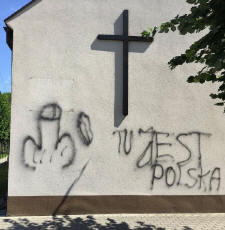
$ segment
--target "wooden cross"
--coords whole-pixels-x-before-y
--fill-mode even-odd
[[[101,34],[97,36],[97,39],[102,40],[107,40],[122,41],[123,43],[123,114],[124,116],[128,115],[128,55],[129,49],[128,49],[130,40],[131,41],[144,42],[152,42],[153,40],[153,38],[151,37],[147,38],[139,36],[129,36],[128,33],[128,10],[124,10],[123,13],[123,34],[121,35],[107,35]]]

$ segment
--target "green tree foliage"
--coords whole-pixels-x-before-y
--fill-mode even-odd
[[[166,33],[177,30],[183,35],[190,33],[197,33],[204,30],[207,32],[202,38],[195,42],[182,54],[171,59],[168,64],[172,70],[179,65],[186,63],[201,63],[204,67],[194,75],[188,77],[187,82],[194,83],[216,82],[220,84],[218,92],[210,95],[213,99],[217,99],[221,100],[216,105],[224,106],[225,101],[225,0],[185,0],[192,6],[189,14],[185,14],[181,16],[178,15],[170,21],[164,23],[159,27],[154,27],[154,29],[149,29],[149,31],[143,31],[141,36],[146,37],[154,36],[157,32],[162,33]]]
[[[0,91],[0,142],[4,144],[8,144],[10,139],[10,123],[11,99],[11,93],[1,93]]]

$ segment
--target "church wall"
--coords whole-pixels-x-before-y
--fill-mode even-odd
[[[215,91],[215,86],[209,85],[205,86],[186,83],[186,77],[201,68],[196,65],[185,65],[173,71],[169,69],[167,62],[173,57],[184,51],[199,35],[180,36],[176,33],[158,34],[152,44],[131,42],[129,49],[129,113],[127,117],[122,116],[121,81],[122,77],[122,42],[100,41],[96,39],[98,34],[120,34],[122,30],[122,19],[121,14],[124,9],[129,9],[129,35],[139,35],[145,29],[158,25],[177,15],[188,11],[188,5],[182,0],[167,1],[163,0],[94,0],[73,1],[47,0],[39,3],[9,23],[13,27],[14,33],[12,101],[11,142],[9,177],[9,196],[22,196],[107,195],[194,195],[225,194],[225,189],[223,180],[224,144],[223,111],[216,107],[208,95]]]

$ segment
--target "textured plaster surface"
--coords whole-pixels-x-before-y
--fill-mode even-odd
[[[221,108],[216,107],[208,95],[216,89],[213,85],[186,84],[186,77],[200,69],[198,65],[184,65],[171,72],[166,62],[183,51],[201,35],[188,35],[184,37],[174,33],[156,35],[153,44],[130,43],[129,64],[129,115],[120,123],[121,118],[118,95],[122,73],[122,42],[96,41],[97,34],[108,34],[121,33],[122,25],[121,14],[124,9],[129,9],[129,35],[139,35],[145,29],[158,25],[177,15],[188,11],[189,7],[184,0],[84,0],[63,1],[59,0],[44,0],[7,23],[14,29],[14,43],[12,73],[12,105],[11,140],[9,166],[9,196],[65,195],[75,180],[79,178],[70,191],[70,195],[164,195],[225,194],[224,172],[223,167],[224,163],[225,133],[223,125],[225,117]],[[196,132],[210,133],[211,137],[203,136],[201,142],[202,166],[205,174],[216,167],[221,169],[220,189],[216,190],[218,180],[213,181],[213,190],[209,190],[210,180],[208,176],[205,180],[206,190],[203,184],[200,190],[198,184],[192,188],[174,185],[169,188],[165,182],[165,176],[161,179],[156,179],[152,190],[152,166],[137,168],[137,161],[148,144],[150,135],[138,134],[139,128],[146,130],[151,127],[160,132],[170,133],[169,137],[160,134],[158,142],[172,144],[159,146],[160,154],[169,154],[174,156],[174,161],[164,160],[176,169],[176,163],[188,158],[189,151],[175,140],[178,134]],[[71,139],[70,143],[74,143],[75,156],[71,165],[63,170],[60,166],[60,156],[54,164],[47,160],[34,169],[25,166],[23,144],[26,137],[31,136],[37,143],[40,137],[38,131],[38,122],[41,123],[42,140],[45,148],[51,149],[57,136],[57,125],[39,119],[44,105],[56,104],[62,109],[59,125],[58,136],[69,132]],[[182,183],[194,184],[195,180],[187,174],[187,170],[198,165],[198,151],[197,136],[193,135],[182,142],[192,150],[192,158],[186,167],[182,176]],[[87,114],[90,120],[93,139],[90,145],[83,144],[77,126],[77,120],[80,112]],[[122,150],[118,154],[119,135],[113,131],[124,130],[133,131],[132,149],[127,156]],[[26,150],[26,157],[32,157],[36,150]],[[154,176],[161,175],[158,170]],[[163,166],[164,171],[170,166]],[[81,172],[87,164],[80,178]],[[198,178],[197,174],[193,177]]]

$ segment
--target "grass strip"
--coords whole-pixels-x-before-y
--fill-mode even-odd
[[[0,159],[4,158],[8,156],[8,154],[0,154]]]

